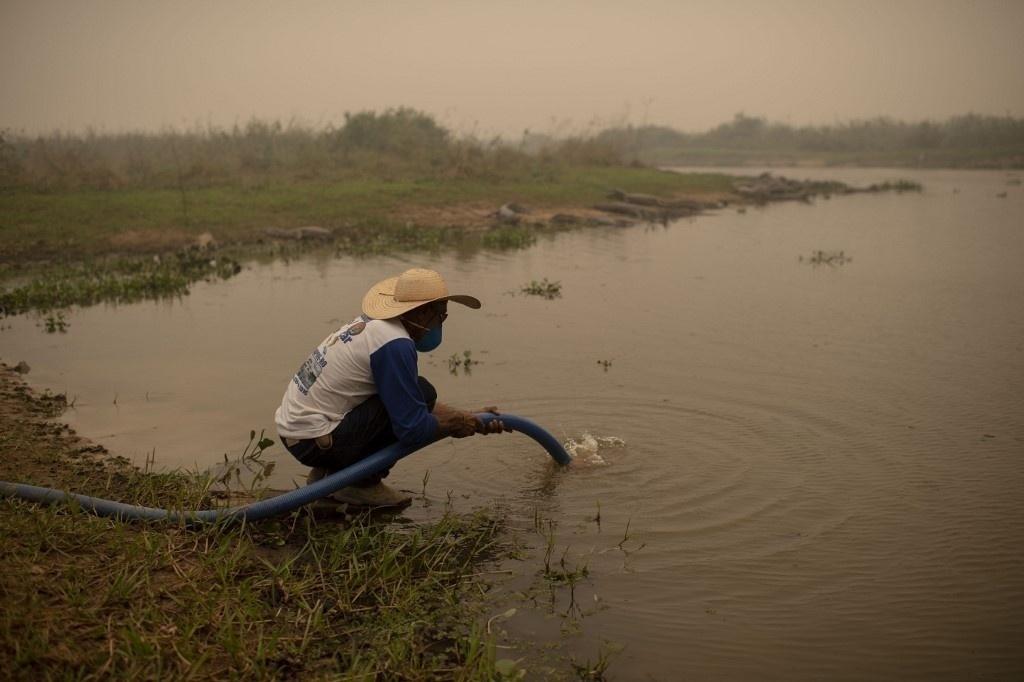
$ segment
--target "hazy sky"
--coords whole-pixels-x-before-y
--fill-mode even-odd
[[[429,112],[457,130],[518,135],[526,128],[541,132],[584,132],[619,123],[660,123],[686,130],[704,130],[742,112],[801,125],[886,115],[903,119],[941,118],[967,112],[1024,116],[1024,1],[863,0],[635,1],[468,2],[188,0],[0,0],[0,127],[33,132],[95,128],[111,131],[243,122],[252,117],[319,124],[340,120],[345,112],[405,105]]]

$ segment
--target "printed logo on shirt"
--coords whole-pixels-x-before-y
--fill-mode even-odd
[[[293,380],[300,392],[304,395],[308,395],[309,391],[320,375],[327,364],[327,360],[320,348],[317,348],[303,364],[293,378]]]
[[[366,327],[366,322],[360,319],[352,324],[340,333],[338,338],[344,343],[348,343],[352,341],[352,337],[361,333]]]

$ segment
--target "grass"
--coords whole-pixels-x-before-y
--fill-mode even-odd
[[[183,132],[103,134],[55,134],[33,138],[0,130],[0,314],[58,310],[69,306],[184,295],[196,280],[233,275],[248,258],[288,258],[313,248],[332,248],[339,254],[361,255],[453,247],[509,249],[532,245],[544,223],[490,228],[489,213],[509,201],[548,211],[586,207],[602,200],[611,188],[666,197],[731,193],[731,177],[713,174],[680,175],[627,163],[616,146],[581,137],[553,142],[531,154],[508,142],[458,138],[421,112],[400,108],[347,115],[342,125],[318,129],[257,121],[228,130],[210,128]],[[329,238],[319,243],[276,241],[267,232],[312,225],[328,229]]]
[[[125,524],[79,512],[74,505],[46,506],[0,498],[0,531],[5,547],[0,556],[0,653],[7,679],[279,679],[284,677],[364,679],[500,679],[493,638],[478,624],[485,620],[479,611],[486,588],[480,577],[491,561],[505,554],[504,524],[496,513],[485,510],[467,514],[447,512],[431,524],[407,525],[359,515],[342,522],[320,520],[307,511],[256,524],[189,528],[163,523]],[[65,406],[60,396],[34,396],[8,368],[3,368],[0,400],[0,479],[21,480],[141,504],[181,509],[210,506],[210,478],[178,472],[157,474],[141,471],[116,458],[98,458],[63,425],[49,420]],[[254,434],[248,450],[261,451],[269,444]]]
[[[518,680],[541,670],[554,678],[605,679],[611,653],[602,649],[596,661],[581,663],[563,652],[549,664],[531,656],[521,658],[496,643],[509,637],[498,625],[518,610],[494,611],[504,592],[492,598],[487,577],[500,561],[526,559],[518,532],[498,507],[457,514],[447,505],[431,523],[415,524],[366,515],[327,519],[307,509],[258,523],[188,527],[166,523],[121,523],[83,513],[76,505],[40,506],[17,499],[0,498],[0,528],[5,550],[0,555],[0,656],[8,679],[307,679]],[[154,473],[132,467],[125,460],[95,454],[101,448],[80,442],[67,426],[51,421],[67,406],[63,395],[35,395],[12,369],[0,364],[0,480],[23,481],[132,503],[178,510],[239,503],[223,499],[225,483],[242,495],[269,472],[271,440],[252,430],[240,460],[210,474]],[[605,607],[587,608],[577,590],[589,590],[590,569],[566,547],[556,547],[556,523],[535,509],[533,527],[543,544],[537,548],[535,583],[516,598],[550,611],[566,635],[580,631],[582,619]],[[620,542],[602,551],[618,550],[628,557],[629,522]]]
[[[537,207],[584,206],[602,200],[610,188],[665,195],[732,191],[728,176],[705,174],[686,176],[647,168],[573,167],[551,169],[495,181],[484,178],[431,178],[413,179],[353,178],[337,182],[272,182],[256,187],[233,184],[188,190],[188,216],[183,214],[180,193],[171,189],[130,188],[113,190],[83,189],[44,191],[12,188],[0,193],[0,262],[47,259],[73,260],[115,253],[158,253],[188,245],[204,232],[212,232],[220,243],[254,242],[265,239],[264,228],[320,225],[335,231],[342,238],[358,239],[367,232],[393,231],[398,228],[442,227],[432,215],[457,206],[496,206],[511,200]],[[418,212],[429,216],[417,221]]]
[[[165,523],[121,523],[84,513],[74,505],[41,506],[14,498],[0,498],[0,600],[0,653],[6,679],[312,679],[521,680],[526,672],[519,661],[499,657],[484,604],[489,589],[484,579],[493,563],[516,553],[501,513],[488,509],[456,514],[448,506],[433,523],[412,524],[366,515],[327,519],[304,510],[260,523],[187,527]],[[181,472],[153,473],[130,466],[126,460],[94,454],[102,449],[80,441],[66,425],[51,421],[67,407],[63,395],[34,394],[15,371],[0,363],[0,480],[21,481],[144,505],[175,509],[204,508],[216,503],[210,491],[237,476],[229,466],[222,477]],[[241,462],[266,474],[271,440],[251,432]]]
[[[5,501],[0,516],[6,551],[0,583],[6,605],[0,617],[0,651],[13,678],[110,676],[128,679],[237,677],[249,679],[340,675],[354,677],[480,679],[494,678],[494,644],[473,626],[474,614],[466,605],[467,592],[479,586],[472,577],[478,564],[497,548],[500,523],[490,515],[446,516],[430,525],[408,528],[383,526],[363,516],[344,526],[316,522],[308,515],[237,529],[219,527],[191,530],[158,526],[128,526],[60,508],[41,508],[18,501]]]
[[[524,248],[536,242],[536,231],[528,227],[522,226],[500,226],[483,234],[480,241],[484,247],[495,249],[515,249]]]
[[[233,276],[249,258],[288,258],[311,249],[333,248],[338,255],[363,255],[448,248],[516,249],[532,245],[543,228],[532,226],[501,226],[486,231],[487,220],[461,217],[452,224],[445,215],[466,207],[497,206],[512,199],[538,209],[591,205],[603,199],[610,188],[667,196],[731,192],[731,177],[712,174],[678,175],[642,167],[565,167],[496,181],[480,178],[387,180],[379,178],[359,178],[332,184],[302,183],[269,184],[254,188],[234,184],[189,191],[187,222],[181,212],[181,198],[175,190],[135,188],[112,190],[84,189],[41,191],[19,189],[0,192],[0,315],[52,310],[101,302],[124,302],[186,295],[192,282]],[[333,230],[328,245],[318,242],[274,242],[266,239],[266,227],[297,227],[316,223]],[[213,232],[220,247],[210,252],[190,247],[202,233]]]

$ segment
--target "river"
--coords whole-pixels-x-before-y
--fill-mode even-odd
[[[525,656],[543,671],[544,655],[524,653],[550,639],[581,662],[609,651],[613,679],[711,680],[1022,679],[1024,668],[1024,192],[1005,171],[781,169],[783,175],[843,180],[856,186],[905,176],[923,183],[924,193],[845,196],[716,213],[658,226],[578,230],[545,236],[529,249],[333,259],[323,256],[249,267],[228,282],[198,285],[183,300],[74,309],[65,334],[45,334],[33,316],[10,317],[0,335],[0,356],[10,364],[26,360],[32,385],[65,393],[73,405],[64,417],[78,432],[139,463],[203,469],[242,449],[252,428],[273,434],[273,412],[291,375],[326,333],[352,318],[368,285],[415,264],[438,269],[454,291],[472,293],[485,303],[478,312],[452,304],[442,346],[420,362],[444,401],[469,408],[492,404],[543,424],[563,440],[579,442],[577,466],[558,473],[533,441],[513,434],[439,443],[398,464],[389,481],[418,495],[404,519],[432,519],[449,500],[458,510],[500,504],[525,544],[525,559],[502,566],[493,591],[494,613],[516,606],[516,614],[492,624],[519,648],[498,656]],[[551,564],[588,570],[574,590],[536,575],[544,560],[548,520],[553,520]],[[267,454],[280,457],[271,483],[283,488],[304,481],[305,470],[275,445]],[[561,298],[546,300],[519,292],[524,283],[544,278],[561,283]],[[816,250],[843,252],[849,263],[816,266],[805,261]],[[480,363],[453,374],[448,359],[466,352]]]

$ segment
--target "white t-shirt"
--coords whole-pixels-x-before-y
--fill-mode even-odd
[[[399,319],[379,320],[361,316],[326,337],[313,351],[293,377],[275,414],[279,436],[300,439],[316,438],[332,431],[351,410],[374,395],[379,395],[389,415],[396,437],[404,443],[414,445],[430,442],[437,434],[438,422],[428,411],[418,384],[417,356],[414,343]]]

